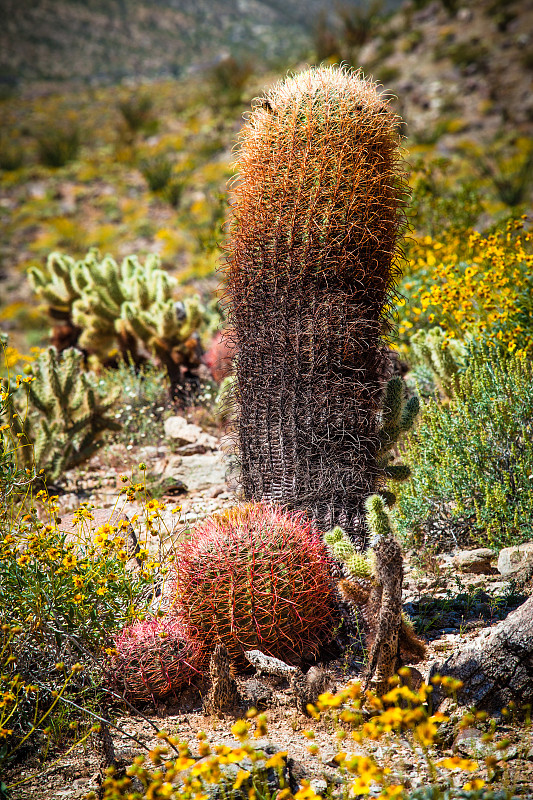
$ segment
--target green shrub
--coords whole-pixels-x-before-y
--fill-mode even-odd
[[[423,407],[420,425],[408,439],[403,455],[412,467],[411,480],[400,488],[396,513],[398,529],[404,537],[420,543],[429,538],[431,529],[444,527],[450,532],[467,530],[467,540],[499,548],[531,539],[533,506],[533,395],[531,391],[533,380],[533,366],[530,361],[495,348],[471,346],[466,358],[468,365],[458,381],[455,397],[446,403],[433,397]]]
[[[169,183],[172,173],[172,163],[166,155],[161,154],[153,158],[141,161],[139,168],[146,180],[151,191],[156,192],[165,188]]]
[[[139,95],[133,94],[118,104],[118,109],[121,115],[123,122],[132,135],[140,131],[150,134],[155,133],[158,126],[158,122],[153,113],[153,101],[149,96],[141,94]]]
[[[0,141],[0,169],[7,171],[14,171],[20,168],[24,161],[24,151],[18,144],[3,138]]]
[[[48,167],[59,168],[75,158],[78,153],[80,144],[80,138],[78,126],[55,127],[53,126],[48,126],[36,135],[39,161],[44,165]]]

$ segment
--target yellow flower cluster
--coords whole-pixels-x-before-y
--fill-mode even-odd
[[[325,714],[325,723],[330,729],[333,722],[337,728],[337,739],[345,744],[350,732],[358,751],[339,750],[335,759],[346,777],[342,796],[346,798],[371,795],[382,800],[401,800],[409,792],[393,774],[391,767],[378,763],[375,756],[361,751],[366,740],[377,741],[395,734],[409,742],[412,755],[421,754],[431,785],[455,785],[453,773],[476,772],[480,766],[477,761],[455,755],[438,759],[435,748],[439,725],[449,719],[442,714],[430,714],[427,701],[433,687],[425,685],[415,692],[395,678],[388,694],[378,698],[372,691],[363,692],[360,683],[354,681],[335,694],[328,692],[320,695],[316,704],[307,707],[314,719],[320,720]],[[308,781],[302,781],[300,789],[293,793],[285,781],[284,773],[288,751],[278,752],[270,757],[251,743],[251,737],[264,737],[268,733],[266,716],[250,708],[245,718],[236,721],[230,730],[238,741],[238,746],[208,745],[206,732],[198,732],[198,756],[193,757],[188,745],[161,731],[158,735],[168,747],[155,747],[149,754],[149,764],[144,756],[138,756],[124,778],[116,779],[112,770],[104,784],[104,800],[125,800],[130,797],[131,777],[136,776],[145,788],[144,799],[167,798],[171,800],[207,800],[211,793],[209,786],[223,786],[222,795],[232,797],[237,790],[247,792],[250,800],[259,800],[257,789],[267,769],[275,769],[278,774],[279,787],[274,800],[323,800]],[[462,687],[461,682],[452,678],[436,676],[431,680],[434,685],[440,684],[447,693],[454,694]],[[479,790],[486,784],[482,777],[472,777],[461,787],[466,790]],[[463,722],[466,727],[485,720],[484,714],[469,714]],[[304,737],[312,741],[317,737],[314,730],[302,731]],[[485,759],[489,771],[497,759],[494,755]],[[319,755],[319,747],[313,743],[308,749],[315,755]],[[237,773],[223,769],[234,764],[238,766]],[[509,742],[501,742],[495,749],[505,749]],[[400,678],[406,679],[410,670],[404,669]],[[483,736],[484,741],[492,741],[492,734]],[[169,757],[170,747],[176,754]]]
[[[533,271],[533,234],[523,230],[523,219],[508,222],[506,229],[484,236],[476,232],[465,233],[463,238],[453,234],[439,241],[426,237],[412,246],[405,278],[400,288],[404,298],[397,303],[400,315],[399,334],[405,338],[421,327],[433,324],[439,325],[452,335],[464,338],[468,336],[502,344],[512,351],[529,352],[533,347],[533,316],[530,309],[531,284]]]

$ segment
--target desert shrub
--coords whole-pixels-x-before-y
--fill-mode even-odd
[[[140,162],[139,168],[146,180],[151,191],[155,192],[163,190],[169,183],[172,173],[172,162],[166,155],[161,154],[150,159],[146,159]]]
[[[16,143],[11,141],[3,137],[0,140],[0,169],[7,171],[13,171],[18,169],[23,165],[24,159],[24,153],[23,148]]]
[[[151,134],[156,132],[158,125],[157,118],[154,116],[152,99],[148,95],[142,94],[133,94],[118,103],[118,108],[123,122],[131,134],[135,134],[140,131]]]
[[[506,139],[493,142],[490,147],[481,148],[474,145],[464,145],[464,152],[478,172],[481,178],[486,179],[493,190],[498,201],[516,211],[518,207],[523,206],[531,197],[531,180],[533,173],[533,145],[529,139],[510,140]]]
[[[243,90],[253,71],[251,63],[247,61],[238,60],[232,56],[228,56],[220,59],[211,69],[209,75],[213,91],[219,100],[231,107],[237,105],[241,102]]]
[[[409,220],[418,237],[425,236],[442,236],[443,231],[454,231],[472,228],[484,209],[481,197],[479,183],[469,177],[461,176],[450,159],[440,157],[428,159],[420,158],[415,159],[412,165],[411,177],[412,193],[409,205]],[[441,124],[440,131],[435,128],[428,131],[419,130],[413,135],[418,144],[431,139],[436,141],[444,131]]]
[[[163,424],[165,413],[172,408],[169,399],[168,379],[164,370],[149,363],[137,366],[130,362],[121,361],[115,368],[103,370],[99,375],[98,390],[104,397],[120,389],[121,395],[113,410],[114,418],[121,428],[108,438],[125,444],[128,450],[137,445],[158,446],[164,438]]]
[[[62,127],[57,127],[49,125],[41,130],[36,136],[39,161],[44,165],[48,167],[58,168],[63,166],[76,157],[78,153],[80,145],[80,137],[79,128],[74,125]]]
[[[533,397],[531,393],[533,365],[523,357],[483,345],[471,345],[467,358],[468,366],[458,380],[455,395],[448,403],[433,397],[423,405],[420,426],[408,437],[404,455],[412,468],[411,479],[400,488],[396,513],[398,529],[406,539],[422,542],[436,523],[450,530],[467,530],[467,540],[499,548],[525,541],[531,537],[531,515],[533,511],[533,492],[531,478],[533,471]]]

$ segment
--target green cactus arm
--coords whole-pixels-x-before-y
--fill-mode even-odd
[[[47,302],[49,306],[67,311],[69,308],[69,298],[62,294],[56,289],[49,285],[36,290],[37,295]]]
[[[383,498],[379,494],[374,494],[367,498],[365,502],[366,516],[367,525],[371,533],[375,537],[379,537],[392,536],[392,530],[389,518],[385,510],[385,506]]]
[[[44,387],[41,381],[38,379],[28,385],[28,393],[31,403],[40,411],[45,415],[49,415],[54,405],[54,400],[45,392]]]
[[[36,291],[38,291],[47,285],[48,278],[43,270],[36,266],[30,266],[27,272],[27,276],[31,286]]]
[[[122,317],[127,324],[132,333],[144,342],[149,342],[156,333],[147,320],[146,316],[141,314],[133,302],[124,302],[121,311]]]
[[[395,376],[388,381],[386,386],[384,399],[382,409],[382,427],[385,429],[396,429],[399,425],[403,402],[404,385],[403,381],[399,376]]]
[[[123,282],[127,284],[133,281],[136,274],[140,266],[137,257],[133,255],[127,257],[122,261],[121,268],[121,277]]]
[[[171,340],[172,339],[176,339],[178,334],[178,325],[173,301],[169,301],[164,306],[157,308],[158,314],[157,332],[160,337]]]
[[[151,298],[147,283],[144,277],[138,276],[134,284],[132,294],[133,300],[141,310],[147,310],[151,304]]]
[[[338,560],[345,561],[350,556],[354,553],[354,548],[351,542],[348,541],[347,538],[343,538],[343,539],[336,541],[331,545],[331,549],[333,553]]]
[[[92,290],[84,294],[83,301],[84,307],[93,315],[101,318],[107,321],[112,325],[119,314],[118,308],[114,306],[103,290],[97,291]]]
[[[327,532],[324,536],[324,540],[326,544],[330,545],[337,541],[339,541],[345,537],[345,533],[340,526],[335,526],[331,531]]]
[[[400,428],[402,432],[406,432],[411,429],[420,411],[420,399],[415,395],[408,400],[403,409],[400,421]]]
[[[63,352],[63,394],[68,397],[71,395],[76,379],[80,373],[82,366],[83,357],[81,353],[73,348],[70,348]]]
[[[368,579],[372,577],[373,571],[373,566],[372,559],[367,555],[359,553],[354,551],[346,560],[345,563],[347,569],[354,577]]]
[[[401,482],[405,481],[409,479],[411,475],[411,470],[409,466],[404,464],[397,464],[395,465],[388,465],[384,468],[385,476],[390,479],[396,481]]]

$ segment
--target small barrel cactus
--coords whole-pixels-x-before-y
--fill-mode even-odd
[[[227,648],[230,659],[239,667],[248,666],[243,654],[246,650],[259,649],[264,653],[296,665],[315,656],[320,646],[332,639],[336,621],[328,552],[312,525],[300,514],[289,513],[267,504],[259,503],[238,506],[204,520],[195,530],[190,540],[184,543],[178,555],[176,571],[176,613],[190,630],[192,635],[209,645],[217,640]]]
[[[171,694],[177,693],[196,679],[201,679],[206,661],[207,655],[201,644],[189,636],[178,619],[168,616],[158,620],[151,619],[134,623],[123,630],[115,640],[116,653],[111,658],[105,668],[108,684],[132,703],[153,701]]]

